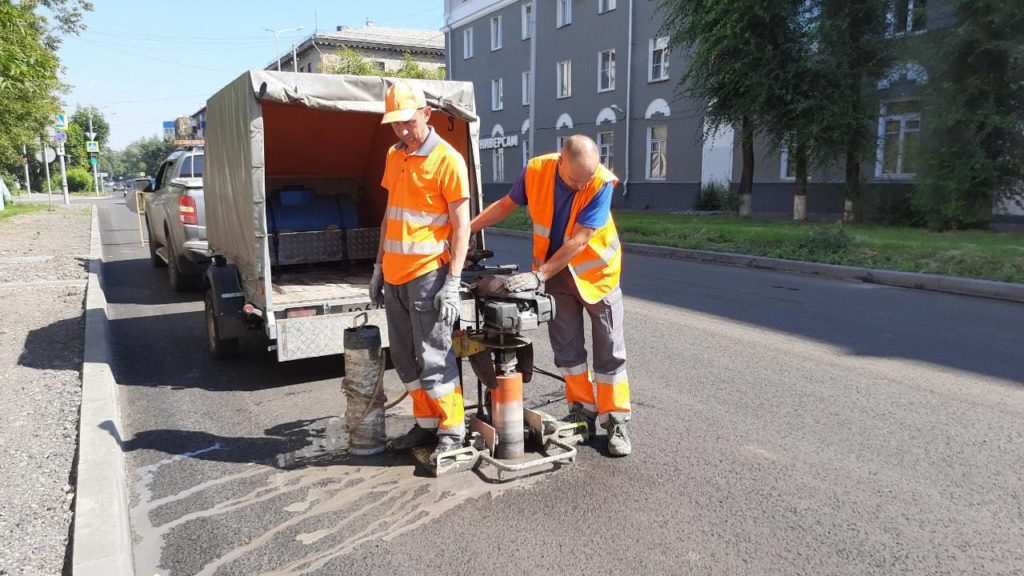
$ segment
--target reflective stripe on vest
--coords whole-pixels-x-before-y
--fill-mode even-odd
[[[584,274],[589,271],[598,268],[602,268],[608,266],[619,250],[620,246],[619,240],[615,239],[610,245],[606,247],[604,253],[593,259],[585,261],[581,263],[572,265],[574,271],[578,274]]]
[[[428,255],[441,254],[447,252],[448,246],[447,241],[438,242],[424,241],[426,242],[406,241],[401,241],[389,239],[384,241],[384,251],[392,253],[406,255]]]
[[[410,225],[420,227],[440,228],[446,225],[449,221],[449,217],[448,213],[434,213],[412,210],[404,208],[391,206],[387,208],[387,215],[388,219],[403,222]]]
[[[533,223],[533,231],[534,235],[540,236],[544,238],[550,238],[550,228],[544,226],[536,223]]]

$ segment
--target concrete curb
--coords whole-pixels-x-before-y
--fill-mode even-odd
[[[101,285],[102,249],[97,208],[93,206],[89,271],[86,300],[85,348],[82,376],[82,403],[80,417],[79,446],[75,516],[74,521],[72,575],[77,576],[130,576],[133,572],[132,549],[127,486],[120,440],[121,421],[117,393],[117,385],[111,370],[107,309],[107,303]]]
[[[806,262],[774,258],[696,250],[632,243],[623,243],[624,251],[633,254],[764,269],[821,276],[835,279],[852,280],[898,287],[919,289],[1011,301],[1024,303],[1024,284],[930,274],[915,273]],[[490,228],[488,232],[503,236],[527,239],[532,237],[531,232]]]

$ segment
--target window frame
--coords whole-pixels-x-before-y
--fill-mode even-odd
[[[615,90],[615,72],[616,62],[615,56],[616,50],[613,48],[604,50],[598,52],[598,70],[597,93],[610,92]],[[607,53],[611,55],[609,70],[609,85],[606,87],[602,87],[602,82],[604,78],[604,57]]]
[[[886,100],[880,105],[878,135],[878,145],[875,174],[876,179],[887,180],[913,179],[917,177],[917,172],[904,172],[905,149],[907,132],[918,134],[918,145],[921,131],[921,100],[917,99]],[[898,145],[895,172],[885,172],[885,151],[886,139],[888,134],[886,126],[889,121],[899,121],[899,130],[897,140]],[[904,104],[907,103],[916,103],[917,112],[890,112],[889,107],[894,104]],[[917,127],[911,130],[907,129],[907,122],[917,122]]]
[[[614,171],[612,166],[614,161],[614,148],[615,134],[614,130],[598,132],[596,141],[599,152],[599,161],[607,168]],[[610,142],[604,142],[604,136],[610,136]],[[607,146],[607,154],[605,149]]]
[[[522,106],[530,106],[530,97],[532,86],[532,78],[531,72],[528,70],[521,73],[521,88],[522,92],[521,99]]]
[[[598,0],[598,14],[604,14],[611,11],[615,10],[617,8],[617,4],[616,0]]]
[[[645,174],[646,179],[650,181],[665,181],[667,178],[667,154],[668,124],[655,124],[647,127],[646,135]],[[662,162],[661,164],[663,172],[660,177],[654,177],[652,170],[653,168],[652,157],[655,153],[652,146],[656,142],[660,142],[659,153],[662,157]],[[655,129],[664,127],[664,139],[660,139],[656,140],[653,138]]]
[[[669,80],[669,53],[668,42],[669,40],[667,36],[662,36],[649,39],[649,50],[648,54],[649,58],[648,69],[648,83],[660,82]],[[661,57],[660,68],[661,74],[658,78],[654,76],[654,70],[655,64],[654,59],[656,51],[661,51]],[[663,48],[657,48],[658,42],[664,38],[665,44]]]
[[[474,37],[473,27],[471,26],[463,29],[463,59],[466,60],[474,57],[473,45]]]
[[[927,31],[927,0],[895,0],[886,10],[885,15],[886,37],[894,37],[924,33]],[[896,3],[906,2],[906,20],[902,28],[897,29],[897,8]],[[918,9],[923,11],[924,16],[920,21],[921,28],[915,28],[915,4],[918,4]]]
[[[556,28],[562,28],[572,24],[572,0],[556,0]]]
[[[491,80],[491,111],[499,111],[503,110],[503,77],[499,77]]]
[[[556,62],[556,99],[564,99],[572,97],[572,60],[568,59]],[[565,94],[562,94],[563,84],[566,89]],[[564,73],[563,71],[564,64]]]
[[[501,15],[497,15],[490,19],[490,26],[491,52],[503,49],[502,24],[503,19]]]
[[[529,40],[532,36],[533,12],[533,2],[529,2],[521,5],[521,40]]]

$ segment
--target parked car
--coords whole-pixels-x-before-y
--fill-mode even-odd
[[[149,241],[150,259],[154,267],[167,267],[169,283],[174,291],[182,291],[200,287],[203,274],[211,254],[208,247],[206,234],[203,180],[204,155],[201,149],[173,152],[162,164],[153,183],[147,186],[136,181],[135,190],[142,188],[145,193],[145,219]]]

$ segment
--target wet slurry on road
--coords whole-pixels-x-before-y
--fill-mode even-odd
[[[1024,536],[1024,495],[1018,475],[1024,459],[1024,357],[1020,353],[1024,307],[1010,303],[627,255],[624,267],[627,342],[634,415],[630,430],[636,453],[624,460],[603,455],[603,436],[582,449],[575,463],[548,474],[500,485],[473,473],[437,480],[426,478],[403,456],[355,459],[345,455],[341,366],[332,358],[278,364],[253,337],[238,358],[215,363],[206,353],[200,293],[172,294],[164,271],[151,268],[123,205],[110,205],[104,213],[105,278],[124,427],[120,432],[127,461],[137,568],[139,574],[515,574],[565,571],[682,574],[1019,574]],[[528,260],[528,243],[495,237],[488,245],[499,253],[494,263]],[[558,398],[560,383],[540,377],[526,387],[527,404]],[[407,400],[388,415],[388,432],[397,435],[412,423]],[[545,333],[534,333],[537,366],[554,369]],[[390,371],[385,382],[390,399],[402,392]],[[564,402],[545,408],[559,415]]]

